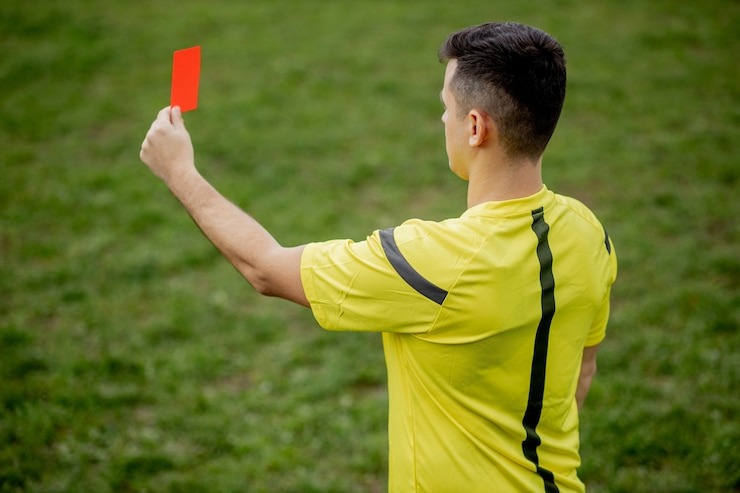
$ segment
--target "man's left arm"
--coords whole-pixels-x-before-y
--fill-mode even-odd
[[[597,354],[599,346],[585,347],[583,351],[581,366],[578,383],[576,391],[576,398],[579,410],[581,409],[588,393],[594,376],[595,376],[597,369]]]
[[[309,307],[302,285],[300,275],[300,263],[303,246],[288,248],[281,246],[266,229],[253,218],[229,201],[205,180],[196,169],[192,144],[179,108],[167,107],[160,111],[142,144],[140,157],[155,175],[162,179],[174,195],[182,204],[204,234],[260,294],[284,298]]]

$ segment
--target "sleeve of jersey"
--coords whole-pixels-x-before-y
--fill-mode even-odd
[[[602,304],[595,318],[591,329],[588,335],[585,346],[587,347],[594,346],[602,342],[606,334],[606,330],[610,313],[610,308],[611,288],[617,277],[617,262],[616,251],[611,240],[607,237],[606,241],[609,256],[608,263],[608,267],[606,276],[607,288]]]
[[[410,333],[426,333],[432,329],[441,309],[442,293],[447,293],[429,283],[421,289],[436,290],[432,295],[436,300],[419,291],[419,286],[411,285],[403,270],[403,258],[393,240],[393,229],[375,232],[364,241],[338,240],[306,245],[301,262],[301,278],[305,293],[317,322],[326,330]]]

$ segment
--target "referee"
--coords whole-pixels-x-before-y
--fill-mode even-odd
[[[390,466],[388,490],[392,493],[584,492],[579,476],[579,413],[596,369],[596,349],[605,336],[611,287],[616,278],[617,262],[613,243],[593,213],[577,200],[554,193],[542,183],[542,155],[556,127],[565,97],[566,75],[563,49],[551,36],[535,28],[512,23],[486,23],[451,34],[439,51],[446,68],[441,96],[446,147],[451,172],[468,182],[467,207],[461,216],[438,222],[411,220],[390,229],[375,231],[365,241],[337,240],[286,248],[280,245],[258,222],[221,196],[195,169],[193,147],[178,107],[162,109],[142,143],[141,158],[182,203],[204,233],[261,294],[281,297],[309,307],[321,327],[334,331],[370,331],[382,333],[388,373]]]

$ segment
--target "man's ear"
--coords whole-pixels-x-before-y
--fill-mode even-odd
[[[479,147],[497,134],[497,130],[494,123],[489,115],[476,109],[474,109],[469,112],[467,117],[468,121],[469,143],[470,147]]]

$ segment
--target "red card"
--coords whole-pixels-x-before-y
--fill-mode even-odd
[[[199,45],[191,48],[175,51],[173,57],[171,95],[170,106],[179,106],[182,112],[193,110],[197,108],[201,59],[201,50]]]

